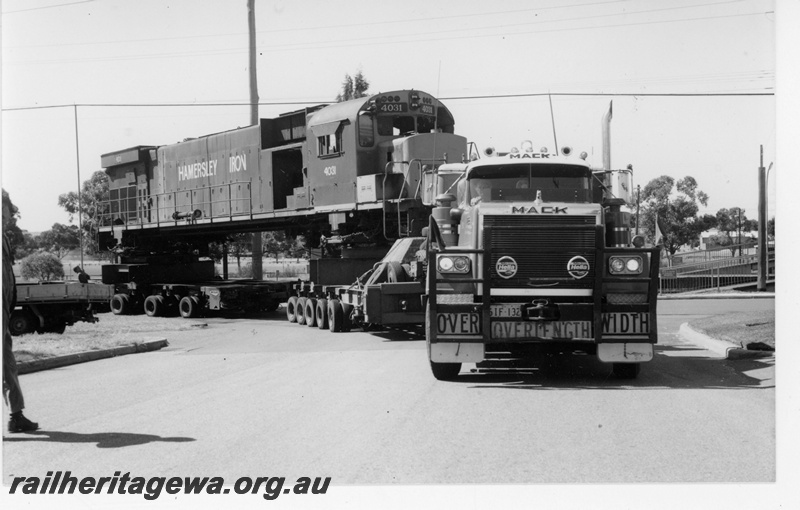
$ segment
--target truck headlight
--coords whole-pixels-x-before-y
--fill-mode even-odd
[[[464,274],[470,272],[470,259],[465,256],[456,256],[440,255],[437,260],[437,268],[440,273],[459,273]]]
[[[609,270],[611,274],[640,274],[642,271],[642,259],[638,256],[611,256],[609,259]]]

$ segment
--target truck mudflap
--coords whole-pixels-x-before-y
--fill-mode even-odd
[[[597,356],[600,361],[612,363],[634,363],[647,362],[653,359],[653,343],[641,343],[627,342],[625,343],[602,343],[597,346]]]

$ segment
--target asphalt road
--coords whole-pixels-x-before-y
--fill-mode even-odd
[[[331,477],[333,484],[386,484],[650,482],[771,482],[775,480],[775,403],[774,358],[726,361],[702,346],[689,344],[676,334],[681,323],[702,316],[755,307],[774,308],[774,299],[661,301],[659,312],[660,341],[654,359],[633,382],[611,378],[610,367],[584,355],[538,364],[530,374],[483,374],[464,372],[457,382],[438,382],[429,374],[424,341],[417,332],[335,333],[287,323],[279,312],[256,319],[198,319],[193,331],[169,332],[170,346],[160,351],[120,357],[21,376],[30,417],[40,422],[42,430],[33,434],[4,434],[3,481],[7,486],[15,476],[44,476],[46,471],[69,470],[80,476],[111,476],[116,470],[136,476],[220,476],[231,481],[242,476]]]

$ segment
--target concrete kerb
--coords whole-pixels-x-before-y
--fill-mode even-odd
[[[692,328],[687,322],[680,325],[679,334],[685,339],[690,342],[701,346],[717,354],[722,358],[729,359],[745,359],[762,358],[774,356],[774,351],[767,351],[749,350],[730,342],[713,338]]]
[[[161,349],[169,345],[166,339],[160,339],[140,343],[108,349],[78,353],[67,355],[29,361],[19,362],[17,366],[19,374],[24,374],[72,365],[85,362],[130,354],[153,351]]]
[[[775,299],[775,292],[731,292],[729,293],[713,293],[691,294],[682,293],[668,294],[660,294],[658,297],[659,300],[681,300],[704,299]]]

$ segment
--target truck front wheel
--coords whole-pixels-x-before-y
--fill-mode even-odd
[[[38,326],[38,319],[33,314],[28,311],[22,310],[16,310],[12,312],[10,319],[9,328],[11,335],[17,336],[35,331]]]
[[[636,379],[640,371],[641,365],[640,363],[613,363],[612,371],[614,376],[621,379]]]

